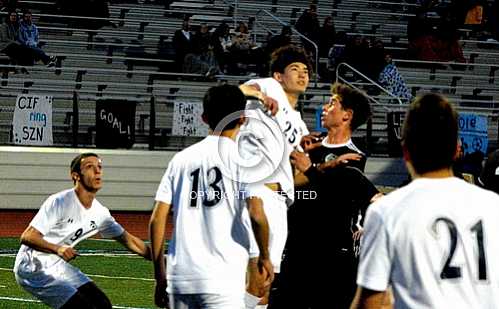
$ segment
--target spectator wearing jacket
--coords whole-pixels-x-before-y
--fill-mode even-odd
[[[23,12],[22,22],[20,22],[19,31],[18,41],[25,46],[27,46],[32,52],[35,61],[41,60],[45,65],[54,66],[56,61],[57,60],[55,56],[48,56],[39,46],[39,34],[37,26],[32,22],[32,15],[31,11],[27,10]]]

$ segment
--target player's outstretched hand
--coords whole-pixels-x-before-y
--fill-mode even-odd
[[[65,245],[61,246],[57,249],[57,255],[62,258],[67,262],[68,262],[77,257],[78,256],[78,252],[73,248],[69,246]]]
[[[322,145],[322,139],[320,136],[321,132],[313,132],[310,134],[302,137],[301,143],[300,144],[304,151],[308,152],[313,149]]]
[[[290,158],[291,162],[300,172],[304,172],[308,170],[311,167],[312,163],[310,159],[306,153],[294,150],[290,155]]]
[[[155,302],[156,305],[161,308],[169,308],[169,302],[168,295],[166,291],[167,284],[165,279],[160,281],[156,281],[154,298]]]
[[[267,111],[273,116],[277,113],[278,109],[278,101],[273,98],[262,94],[262,98],[261,100]]]
[[[362,159],[362,155],[355,153],[345,153],[347,154],[340,155],[337,159],[333,160],[323,163],[319,166],[319,169],[322,170],[329,168],[333,168],[340,165],[348,163],[350,161],[358,161]]]
[[[278,109],[278,102],[273,98],[265,95],[261,90],[260,86],[257,84],[243,84],[239,86],[239,87],[245,96],[257,98],[264,106],[267,111],[273,116],[277,113]]]

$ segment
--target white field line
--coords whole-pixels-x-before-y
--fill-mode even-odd
[[[37,300],[20,298],[10,297],[6,297],[0,296],[0,300],[17,301],[22,302],[41,303],[41,302]],[[113,308],[122,309],[148,309],[150,308],[135,307],[117,306],[113,305]]]
[[[18,298],[12,297],[6,297],[0,296],[0,300],[8,300],[12,301],[29,302],[40,303],[40,301],[31,299]]]
[[[94,256],[113,257],[117,257],[136,258],[141,258],[143,257],[136,255],[138,254],[130,253],[79,253],[80,256]],[[2,253],[4,254],[0,254],[0,257],[16,257],[17,253]]]
[[[87,274],[87,276],[92,277],[110,279],[117,279],[128,280],[147,281],[155,281],[154,279],[146,278],[129,277],[123,276],[111,276],[92,274]],[[0,268],[0,271],[7,271],[11,272],[13,271],[12,269],[4,268]]]

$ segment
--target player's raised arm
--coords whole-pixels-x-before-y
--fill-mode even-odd
[[[278,104],[277,100],[269,96],[268,96],[260,90],[260,86],[257,84],[243,84],[239,86],[239,88],[243,93],[246,97],[253,97],[257,99],[264,105],[266,110],[270,112],[271,115],[275,115],[277,113],[279,105]]]

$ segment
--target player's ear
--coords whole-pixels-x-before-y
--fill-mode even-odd
[[[238,121],[238,125],[243,125],[246,121],[247,119],[244,115],[244,114],[240,116]]]
[[[202,119],[205,124],[209,124],[208,121],[207,117],[205,113],[204,112],[201,116]]]
[[[453,157],[454,162],[455,161],[459,159],[462,155],[461,143],[459,142],[457,143],[456,144],[456,148],[455,153]]]
[[[273,74],[273,78],[279,82],[282,82],[282,74],[279,72],[274,72]]]
[[[346,120],[344,121],[351,120],[353,116],[353,110],[351,109],[345,109],[345,113],[343,115],[343,119]]]
[[[76,172],[71,172],[71,178],[73,181],[73,183],[77,184],[76,183],[79,179],[80,177],[78,173]]]

